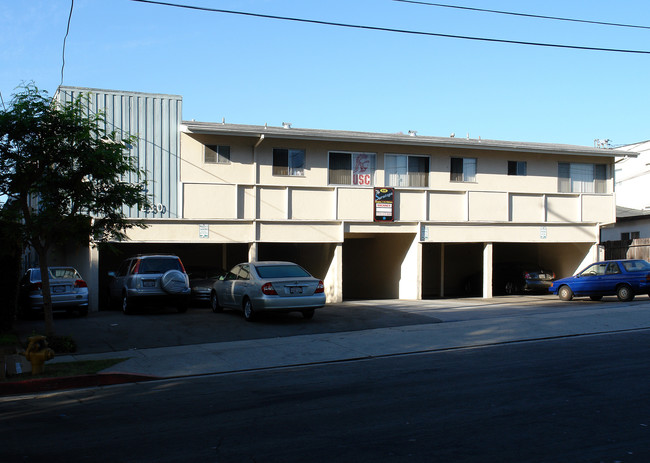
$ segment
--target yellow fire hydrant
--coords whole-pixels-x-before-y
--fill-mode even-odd
[[[44,361],[53,359],[55,355],[54,351],[50,348],[47,345],[46,337],[41,335],[36,335],[28,338],[29,343],[24,355],[31,364],[32,368],[32,375],[41,374],[44,370]]]

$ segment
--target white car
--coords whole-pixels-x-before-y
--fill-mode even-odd
[[[247,321],[252,321],[257,313],[265,311],[274,312],[301,312],[304,318],[309,319],[313,317],[315,309],[323,307],[326,299],[323,281],[314,277],[299,265],[290,262],[274,261],[239,263],[226,274],[213,284],[210,301],[213,312],[220,312],[224,308],[228,308],[242,310]]]
[[[80,316],[86,316],[88,312],[89,293],[87,284],[76,269],[69,267],[48,267],[53,312],[54,311],[77,311]],[[40,268],[29,268],[21,279],[19,295],[21,312],[25,315],[43,313],[43,299],[41,273]]]

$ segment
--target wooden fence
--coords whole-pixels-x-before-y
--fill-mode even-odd
[[[638,239],[630,240],[608,241],[603,243],[605,250],[605,259],[643,259],[650,262],[650,238],[640,238]]]

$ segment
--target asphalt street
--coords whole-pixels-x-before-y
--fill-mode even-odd
[[[4,461],[231,462],[360,462],[381,461],[410,462],[594,462],[650,462],[650,368],[650,330],[549,340],[345,362],[237,373],[202,376],[0,399]]]

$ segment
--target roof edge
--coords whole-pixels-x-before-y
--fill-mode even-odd
[[[597,148],[574,145],[528,142],[518,142],[494,140],[447,137],[421,136],[414,133],[407,134],[399,133],[385,133],[298,128],[237,124],[193,121],[182,121],[181,131],[186,133],[201,134],[224,134],[247,137],[258,137],[262,135],[266,137],[311,140],[324,140],[363,143],[378,143],[473,149],[528,152],[534,152],[552,154],[568,154],[605,157],[627,156],[636,157],[638,153],[605,148]]]

